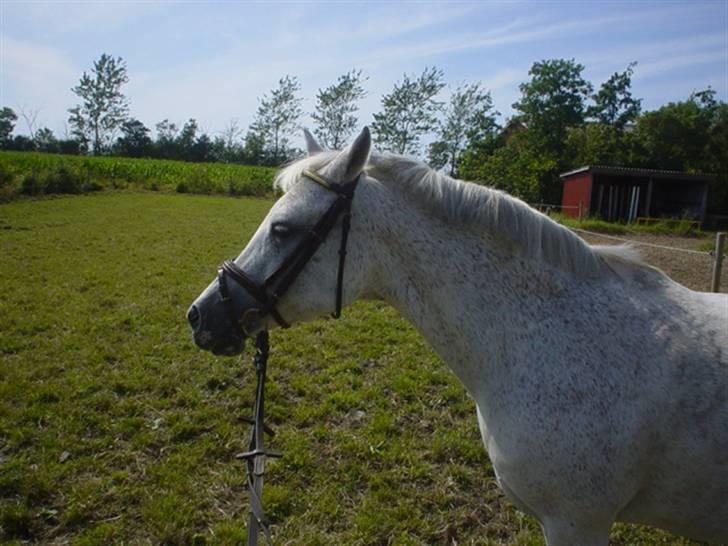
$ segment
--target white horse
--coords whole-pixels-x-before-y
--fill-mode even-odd
[[[189,318],[199,347],[230,355],[242,351],[244,337],[277,326],[274,312],[288,322],[312,320],[336,308],[338,249],[348,248],[342,291],[344,305],[361,298],[385,299],[414,325],[459,378],[476,403],[481,434],[502,489],[518,508],[538,518],[549,546],[607,545],[611,525],[617,520],[651,525],[699,540],[728,543],[728,296],[690,291],[630,254],[629,249],[589,246],[570,231],[505,193],[445,177],[419,162],[394,155],[370,153],[370,137],[366,128],[349,148],[341,152],[322,151],[309,137],[309,156],[283,169],[276,182],[285,195],[277,202],[230,270],[244,271],[252,287],[221,272],[229,299],[220,298],[220,279],[215,280],[190,307]],[[275,298],[276,280],[305,235],[339,196],[322,186],[333,182],[345,186],[358,179],[353,199],[349,242],[342,245],[338,236],[343,214],[285,293]],[[256,289],[267,290],[274,303],[262,305]]]

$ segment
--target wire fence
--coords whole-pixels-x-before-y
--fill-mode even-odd
[[[628,239],[591,231],[578,228],[569,228],[575,231],[625,243],[656,248],[661,249],[686,253],[711,257],[714,257],[714,251],[704,251],[688,249],[639,241],[631,239]]]
[[[710,291],[719,292],[724,259],[728,254],[725,253],[726,233],[718,233],[714,250],[695,250],[619,237],[580,228],[572,227],[571,229],[576,232],[625,244],[651,248],[688,255],[701,256],[710,259],[712,266],[712,278],[710,284]],[[554,212],[563,212],[567,209],[571,210],[578,209],[578,219],[582,220],[582,206],[547,203],[533,203],[530,205],[548,215]]]
[[[726,256],[725,249],[726,233],[717,233],[715,248],[709,251],[695,250],[660,244],[653,243],[609,235],[579,228],[569,228],[576,232],[586,234],[591,236],[616,241],[625,244],[651,248],[690,255],[703,257],[710,260],[712,267],[711,281],[708,289],[713,292],[720,292],[721,276],[723,265],[723,261]]]

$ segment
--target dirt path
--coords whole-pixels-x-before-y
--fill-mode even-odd
[[[709,289],[713,265],[713,258],[706,252],[702,254],[691,253],[652,247],[641,244],[637,246],[646,262],[661,269],[673,279],[692,289],[704,291]],[[704,247],[705,243],[714,244],[714,234],[707,234],[701,237],[684,237],[664,235],[630,233],[619,237],[619,239],[627,239],[640,243],[644,243],[694,251]],[[577,233],[591,244],[621,244],[610,236],[579,232]],[[724,259],[721,278],[721,292],[728,293],[728,259]]]

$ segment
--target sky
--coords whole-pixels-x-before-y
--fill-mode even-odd
[[[314,127],[309,114],[314,109],[317,90],[329,86],[350,69],[362,69],[368,96],[360,103],[360,126],[371,123],[372,114],[380,110],[381,99],[404,74],[419,75],[428,66],[443,69],[448,86],[439,97],[447,101],[449,90],[463,83],[480,82],[491,94],[502,123],[513,113],[511,105],[520,97],[519,84],[529,79],[528,71],[534,62],[555,58],[574,59],[585,66],[584,76],[597,87],[613,73],[623,71],[631,61],[637,61],[631,89],[647,111],[688,97],[691,92],[713,87],[720,100],[728,101],[728,0],[536,1],[489,0],[462,2],[379,2],[125,1],[67,1],[0,0],[0,105],[37,114],[36,125],[49,127],[61,138],[67,133],[68,110],[79,102],[71,89],[102,53],[125,59],[129,80],[122,90],[130,100],[131,114],[151,129],[164,118],[181,126],[192,117],[207,134],[216,135],[234,120],[245,129],[252,121],[259,101],[287,73],[300,79],[304,111],[303,126]],[[21,118],[15,131],[28,133]]]

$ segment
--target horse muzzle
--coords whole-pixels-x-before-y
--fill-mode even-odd
[[[241,353],[244,349],[247,336],[244,329],[235,328],[224,318],[216,320],[210,313],[206,313],[195,303],[188,308],[187,319],[192,330],[194,343],[200,348],[211,352],[216,355],[233,356]]]

